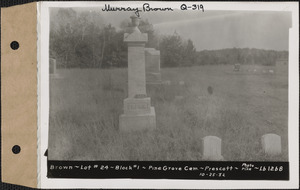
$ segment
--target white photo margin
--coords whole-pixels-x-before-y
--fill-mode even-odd
[[[204,2],[206,1],[196,2],[203,4],[206,10],[233,10],[245,11],[249,10],[254,11],[290,11],[292,14],[292,26],[289,30],[289,99],[288,124],[289,130],[288,135],[289,147],[290,181],[281,181],[269,180],[271,181],[255,180],[171,180],[161,179],[157,180],[149,179],[50,179],[46,177],[47,173],[47,158],[43,156],[48,146],[49,94],[49,30],[49,8],[54,7],[103,7],[106,2],[39,2],[38,5],[38,48],[38,139],[38,187],[47,189],[60,188],[134,188],[161,189],[258,189],[284,189],[299,188],[299,93],[299,15],[298,2]],[[178,9],[182,3],[188,2],[174,2],[170,3],[166,2],[151,1],[152,7],[162,7],[166,6]],[[141,6],[144,2],[120,1],[108,2],[113,6],[130,6],[134,7]]]

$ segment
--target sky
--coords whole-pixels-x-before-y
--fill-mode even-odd
[[[149,22],[153,24],[155,32],[160,35],[174,34],[175,30],[183,39],[192,39],[197,51],[206,50],[211,50],[229,48],[252,48],[272,50],[288,50],[289,27],[291,27],[291,12],[276,11],[207,11],[174,11],[172,12],[144,12],[140,13],[141,19],[148,19]],[[102,16],[104,21],[106,24],[110,23],[117,28],[119,28],[121,22],[127,19],[129,21],[129,17],[134,13],[130,12],[103,12],[98,8],[77,8],[76,11],[80,12],[85,10],[97,11]]]
[[[197,50],[212,49],[235,48],[254,48],[263,49],[284,50],[288,50],[288,41],[290,23],[287,15],[275,13],[234,12],[228,13],[218,14],[206,17],[199,17],[189,18],[175,21],[171,21],[155,24],[155,28],[162,33],[171,33],[176,30],[177,33],[184,37],[192,39]]]

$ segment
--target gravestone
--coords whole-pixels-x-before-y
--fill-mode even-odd
[[[151,99],[146,94],[146,86],[145,63],[145,44],[148,40],[147,34],[141,33],[138,28],[139,22],[139,18],[135,16],[131,17],[133,27],[131,33],[124,33],[124,42],[126,42],[128,46],[128,97],[124,101],[124,114],[121,115],[119,119],[119,127],[121,131],[126,131],[148,129],[156,129],[156,122],[155,109],[151,105]]]
[[[223,156],[221,154],[221,146],[222,140],[219,138],[215,136],[207,136],[203,138],[203,160],[219,161],[224,160]]]
[[[234,71],[239,71],[240,69],[240,64],[234,64]]]
[[[153,48],[145,48],[145,52],[146,68],[146,83],[149,84],[161,84],[161,80],[160,65],[160,51],[157,50]]]
[[[179,81],[179,85],[185,85],[185,82],[183,81]]]
[[[49,61],[49,74],[51,75],[55,75],[56,73],[56,60],[52,58],[50,58]]]
[[[281,137],[279,135],[273,134],[266,134],[261,137],[262,148],[265,154],[270,155],[277,155],[281,154]]]
[[[167,85],[171,85],[171,81],[169,80],[165,80],[167,81],[163,81],[162,84]]]

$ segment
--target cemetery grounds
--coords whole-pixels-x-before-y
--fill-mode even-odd
[[[220,65],[216,66],[201,66],[174,68],[161,68],[162,81],[170,81],[170,84],[156,85],[147,85],[147,95],[151,97],[151,103],[155,108],[157,129],[153,131],[121,132],[118,130],[119,124],[119,117],[123,112],[123,101],[127,96],[127,68],[103,69],[57,69],[59,78],[50,78],[50,99],[49,134],[56,150],[60,150],[50,153],[62,160],[149,160],[202,161],[202,138],[209,135],[216,136],[222,139],[222,155],[226,161],[288,161],[288,67],[282,67],[250,65],[242,65],[240,71],[234,73],[232,65]],[[274,133],[281,136],[282,146],[282,154],[278,156],[267,157],[262,151],[261,144],[261,136],[267,133]],[[214,92],[210,95],[207,90],[210,85]],[[274,69],[274,73],[267,72]]]

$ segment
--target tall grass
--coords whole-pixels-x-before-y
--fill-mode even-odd
[[[51,79],[50,86],[50,96],[49,159],[68,160],[202,160],[202,137],[209,135],[219,136],[222,140],[222,154],[226,160],[235,161],[243,160],[250,161],[262,161],[269,160],[286,161],[288,157],[288,128],[287,124],[288,104],[288,79],[287,70],[278,70],[274,74],[250,73],[245,69],[253,69],[254,66],[245,67],[239,72],[233,72],[231,66],[200,66],[196,67],[162,69],[163,80],[170,80],[172,85],[147,85],[147,93],[156,112],[157,128],[153,131],[122,132],[118,130],[119,115],[123,114],[123,101],[127,96],[127,69],[109,69],[105,70],[89,69],[69,69],[57,71],[64,79]],[[276,133],[282,137],[282,155],[274,157],[266,157],[261,150],[260,137],[266,133]],[[210,85],[214,92],[210,95],[206,90]],[[270,67],[256,67],[257,70],[268,69]],[[178,81],[184,81],[185,85],[179,85]],[[175,96],[183,96],[180,100]]]

